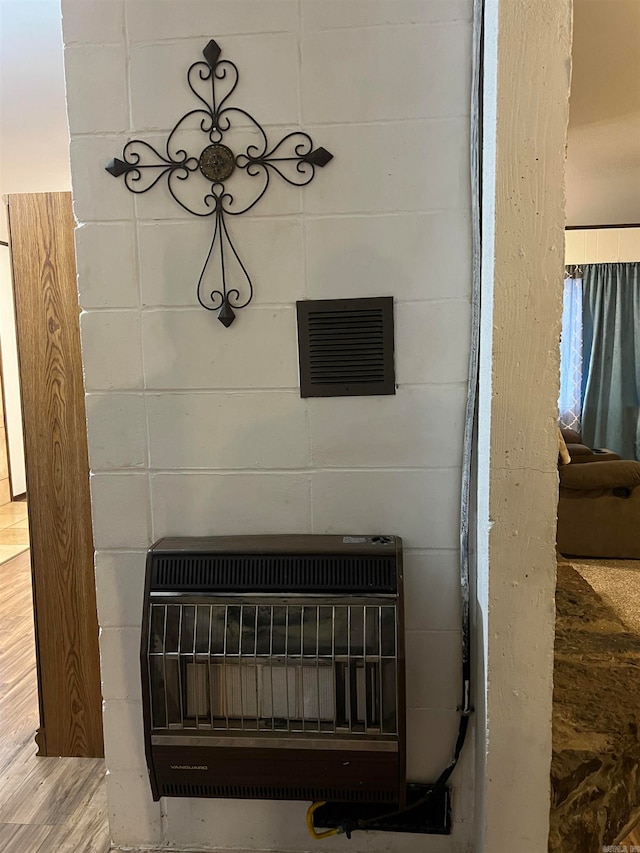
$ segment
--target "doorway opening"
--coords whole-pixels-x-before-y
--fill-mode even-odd
[[[636,49],[640,33],[640,7],[635,0],[574,0],[572,71],[566,178],[566,241],[564,293],[561,350],[560,428],[557,612],[554,689],[552,787],[550,851],[576,849],[634,849],[640,825],[640,797],[631,781],[640,769],[640,749],[635,729],[640,716],[640,678],[629,662],[640,650],[640,362],[640,194],[640,57]],[[586,804],[584,791],[597,792]]]

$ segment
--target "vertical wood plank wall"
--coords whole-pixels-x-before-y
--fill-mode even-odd
[[[70,193],[9,195],[9,218],[24,429],[39,690],[41,725],[37,738],[42,755],[101,757],[103,750],[101,696],[85,414],[73,232],[74,226]]]

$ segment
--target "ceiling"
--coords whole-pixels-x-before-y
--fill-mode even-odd
[[[574,0],[574,18],[572,60],[572,82],[570,112],[570,127],[576,127],[594,122],[605,121],[640,112],[640,0]]]
[[[567,171],[567,224],[586,225],[640,223],[640,0],[574,0],[574,17],[571,90]]]
[[[580,225],[640,223],[640,0],[574,0],[574,41],[566,187],[568,224]],[[60,23],[60,0],[0,0],[0,193],[68,190],[70,182]],[[5,224],[0,220],[0,240]]]
[[[0,194],[25,192],[66,191],[71,188],[69,161],[69,137],[66,113],[62,45],[60,0],[0,0]],[[0,208],[0,239],[6,239],[5,211]]]

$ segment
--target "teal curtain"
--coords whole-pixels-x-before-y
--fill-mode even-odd
[[[611,263],[607,264],[586,264],[583,268],[583,383],[582,434],[584,443],[590,446],[610,449],[627,459],[640,459],[640,263]]]

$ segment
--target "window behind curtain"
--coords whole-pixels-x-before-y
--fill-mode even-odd
[[[582,278],[567,277],[564,282],[562,325],[560,348],[560,394],[558,404],[560,425],[581,432],[582,362]]]

